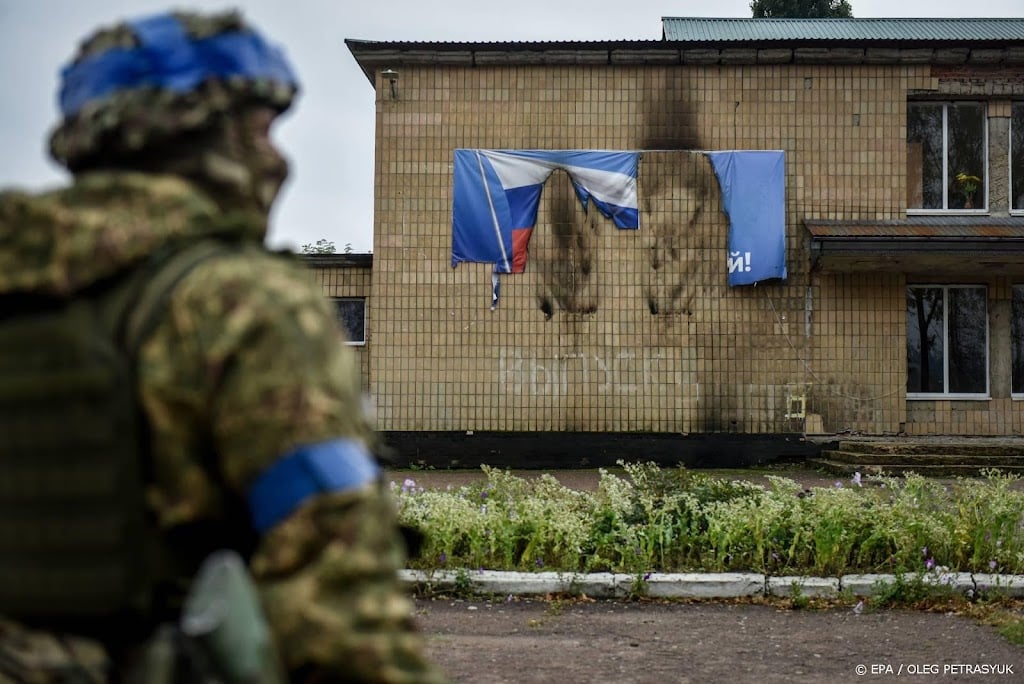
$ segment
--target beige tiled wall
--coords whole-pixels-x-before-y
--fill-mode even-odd
[[[908,91],[937,87],[926,66],[795,66],[683,67],[403,67],[395,100],[387,87],[377,87],[377,143],[371,343],[368,376],[382,430],[508,430],[704,432],[784,432],[856,430],[872,433],[959,428],[934,401],[942,425],[920,421],[928,411],[919,407],[909,417],[905,397],[905,281],[901,275],[811,275],[803,218],[884,219],[904,217],[906,190],[905,108]],[[501,304],[491,312],[491,266],[478,263],[450,267],[453,152],[456,148],[644,150],[639,171],[640,231],[617,230],[608,219],[583,213],[564,174],[558,171],[546,185],[525,274],[501,276]],[[738,288],[727,287],[727,226],[716,181],[701,150],[785,149],[788,280]],[[964,412],[967,425],[1008,426],[1015,409],[1007,399]]]
[[[350,346],[360,358],[362,386],[366,392],[370,390],[370,356],[372,344],[371,324],[373,300],[371,296],[371,285],[372,269],[368,267],[358,267],[350,265],[340,266],[331,266],[317,265],[313,262],[309,264],[316,280],[323,289],[325,296],[332,297],[365,297],[367,314],[366,327],[366,344]]]

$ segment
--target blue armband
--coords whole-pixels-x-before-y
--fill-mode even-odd
[[[343,491],[360,487],[376,479],[380,474],[381,470],[362,442],[354,439],[338,439],[304,446],[282,457],[263,472],[249,488],[248,499],[254,527],[262,534],[287,517],[309,498],[317,494]]]

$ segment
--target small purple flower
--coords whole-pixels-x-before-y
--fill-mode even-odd
[[[779,560],[779,556],[776,552],[772,552],[771,557],[772,555],[773,560],[777,561]]]
[[[933,558],[928,558],[925,564],[927,570],[931,570],[935,565],[935,562]]]
[[[990,570],[995,570],[997,567],[997,563],[994,559],[989,562],[989,566]]]
[[[649,572],[646,572],[643,576],[643,581],[649,581],[650,578],[652,574],[649,570]]]
[[[542,558],[538,558],[537,560],[536,558],[535,564],[537,568],[542,568],[544,567],[544,563]]]
[[[480,497],[482,500],[486,500],[488,496],[488,494],[486,490],[482,491],[481,490]]]
[[[834,484],[834,487],[838,489],[841,488],[843,488],[843,486],[842,482],[838,481],[837,480]]]
[[[439,561],[441,565],[442,565],[446,564],[447,558],[447,556],[445,552],[441,552],[439,557]]]

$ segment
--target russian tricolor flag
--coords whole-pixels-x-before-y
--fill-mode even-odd
[[[636,186],[639,152],[456,149],[454,155],[454,179],[452,267],[463,261],[494,263],[496,273],[518,273],[525,270],[528,243],[535,225],[543,185],[554,170],[563,168],[571,178],[576,194],[585,210],[590,203],[622,229],[636,229],[640,226]]]

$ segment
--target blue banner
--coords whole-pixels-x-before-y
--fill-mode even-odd
[[[715,171],[722,197],[723,211],[729,219],[728,256],[728,285],[733,286],[750,285],[768,279],[785,279],[787,275],[785,256],[785,167],[783,151],[728,151],[724,152],[705,152]]]

